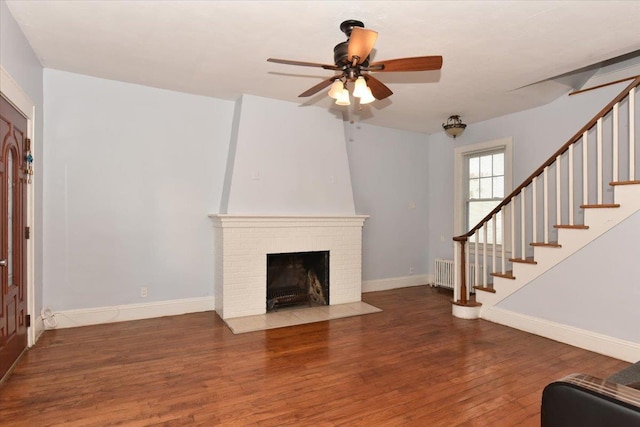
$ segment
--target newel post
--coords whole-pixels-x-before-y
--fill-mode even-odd
[[[458,252],[457,247],[454,251],[454,295],[452,303],[452,314],[456,317],[466,319],[476,319],[480,317],[480,309],[482,304],[470,300],[468,295],[466,279],[466,269],[467,267],[465,246],[468,240],[467,236],[454,237],[454,241],[459,244],[460,251]]]
[[[459,266],[460,276],[460,300],[459,300],[461,304],[467,304],[467,297],[466,274],[466,263],[465,246],[467,238],[465,236],[458,241],[460,245],[460,262]]]

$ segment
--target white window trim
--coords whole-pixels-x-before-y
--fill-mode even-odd
[[[504,147],[505,170],[504,171],[504,185],[505,197],[511,193],[513,189],[513,137],[506,137],[500,139],[492,140],[479,143],[455,147],[454,154],[454,235],[458,236],[468,231],[464,229],[465,225],[464,210],[465,196],[464,198],[465,184],[463,175],[465,158],[468,155],[478,153],[485,151],[499,149]],[[510,223],[509,215],[504,215],[508,218],[503,218],[505,225],[505,230],[509,231]],[[507,236],[503,236],[504,241]],[[486,246],[490,247],[491,243]]]

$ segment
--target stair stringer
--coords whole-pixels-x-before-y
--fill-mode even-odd
[[[476,292],[476,300],[482,304],[479,315],[483,319],[483,313],[564,260],[612,228],[640,210],[640,184],[622,185],[614,187],[614,200],[620,207],[612,208],[584,209],[584,222],[588,229],[558,229],[558,242],[562,247],[554,247],[534,246],[534,259],[537,264],[515,263],[512,265],[514,280],[495,276],[493,282],[494,293],[480,291]]]

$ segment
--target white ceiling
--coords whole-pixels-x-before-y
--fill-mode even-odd
[[[44,67],[231,100],[244,93],[326,108],[337,115],[347,110],[347,118],[377,125],[429,133],[437,131],[450,114],[460,114],[465,122],[473,123],[546,103],[569,89],[560,83],[530,85],[640,49],[640,1],[94,1],[8,1],[7,5],[24,32]],[[324,90],[311,98],[297,98],[298,94],[332,75],[329,70],[266,63],[268,57],[333,64],[333,46],[347,39],[338,27],[345,19],[357,19],[379,33],[374,53],[376,61],[412,56],[443,55],[442,71],[375,74],[395,92],[390,98],[359,108],[334,106]]]

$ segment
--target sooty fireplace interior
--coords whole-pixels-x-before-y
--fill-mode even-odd
[[[267,311],[271,311],[281,306],[292,305],[329,305],[329,251],[318,251],[316,252],[307,252],[267,254]]]

